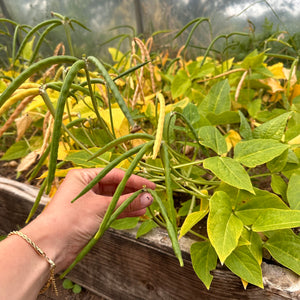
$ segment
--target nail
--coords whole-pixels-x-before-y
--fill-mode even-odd
[[[140,202],[142,207],[146,207],[152,204],[153,200],[153,196],[152,198],[151,194],[147,193],[142,193],[140,197]]]

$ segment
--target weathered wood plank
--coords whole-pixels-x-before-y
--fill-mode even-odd
[[[215,300],[230,299],[269,299],[273,300],[286,299],[300,299],[300,279],[293,273],[283,268],[275,266],[281,277],[281,286],[274,278],[274,274],[270,275],[270,268],[274,271],[274,266],[265,265],[263,269],[266,286],[264,290],[251,285],[245,291],[239,278],[226,269],[220,266],[213,272],[214,278],[211,288],[208,292],[195,274],[192,267],[188,252],[190,242],[186,238],[182,244],[185,267],[181,268],[170,247],[170,242],[165,232],[157,228],[154,233],[140,239],[135,240],[135,231],[122,231],[108,230],[100,241],[84,259],[68,276],[71,280],[79,284],[95,294],[116,300],[159,299],[211,299]],[[16,228],[17,225],[22,226],[31,207],[35,195],[30,186],[30,197],[20,197],[19,189],[24,190],[24,186],[19,184],[15,187],[3,188],[0,177],[0,231],[6,233]]]

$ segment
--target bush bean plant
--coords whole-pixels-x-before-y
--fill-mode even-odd
[[[18,173],[25,173],[29,182],[38,177],[40,191],[27,222],[32,218],[43,192],[52,195],[68,170],[75,168],[102,167],[102,171],[73,201],[89,190],[114,167],[125,169],[125,175],[116,192],[98,231],[74,262],[63,275],[67,274],[101,237],[109,227],[120,229],[136,227],[139,222],[137,238],[160,226],[165,227],[172,242],[172,246],[181,266],[183,262],[179,242],[184,235],[192,235],[195,240],[190,249],[191,259],[195,272],[208,289],[213,279],[212,272],[219,262],[241,278],[245,287],[250,283],[263,288],[261,264],[264,258],[282,265],[300,275],[300,238],[298,228],[300,224],[300,89],[298,69],[298,57],[281,56],[281,61],[272,64],[270,49],[248,53],[242,60],[236,61],[233,56],[220,61],[210,55],[216,37],[203,55],[191,60],[185,60],[184,51],[179,51],[176,57],[169,56],[168,51],[160,53],[151,52],[153,37],[146,40],[135,36],[131,37],[132,49],[124,55],[119,49],[109,48],[113,63],[108,64],[95,57],[84,55],[80,58],[55,53],[52,57],[38,58],[37,49],[49,30],[61,24],[68,26],[74,21],[55,14],[58,19],[42,23],[31,29],[14,23],[16,34],[22,29],[25,35],[19,49],[15,49],[9,60],[11,64],[9,68],[1,70],[0,116],[2,141],[14,136],[15,141],[5,152],[1,160],[22,159],[18,167]],[[118,220],[117,216],[142,190],[137,192],[116,210],[116,204],[128,178],[133,172],[156,183],[156,190],[151,192],[155,200],[144,217]],[[243,33],[233,33],[223,37],[227,39]],[[208,19],[200,19],[189,24],[198,24]],[[70,31],[66,31],[71,52]],[[39,36],[38,42],[32,41],[32,36]],[[48,26],[45,31],[39,32],[44,26]]]

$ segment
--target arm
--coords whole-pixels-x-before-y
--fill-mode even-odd
[[[122,180],[124,172],[118,169],[114,169],[108,174],[91,190],[72,204],[71,200],[99,173],[99,169],[84,169],[70,171],[64,181],[47,207],[38,217],[20,231],[25,234],[51,258],[56,263],[56,272],[60,272],[68,267],[96,232],[107,209],[118,183]],[[36,299],[39,292],[49,277],[50,266],[44,258],[38,255],[30,245],[20,236],[10,236],[0,243],[0,299]],[[144,214],[148,205],[152,203],[152,196],[147,193],[141,193],[119,217],[139,216]],[[154,183],[133,174],[128,181],[118,204],[119,206],[132,193],[146,186],[148,188],[155,189]]]

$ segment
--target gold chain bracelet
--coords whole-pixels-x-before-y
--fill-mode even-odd
[[[44,293],[50,286],[52,284],[54,290],[56,295],[58,296],[58,292],[55,281],[55,269],[56,265],[55,264],[46,254],[43,250],[39,247],[25,234],[19,231],[13,231],[8,234],[8,236],[15,235],[17,235],[24,239],[35,251],[36,253],[45,258],[50,265],[50,276],[48,280],[40,292],[40,294]]]

